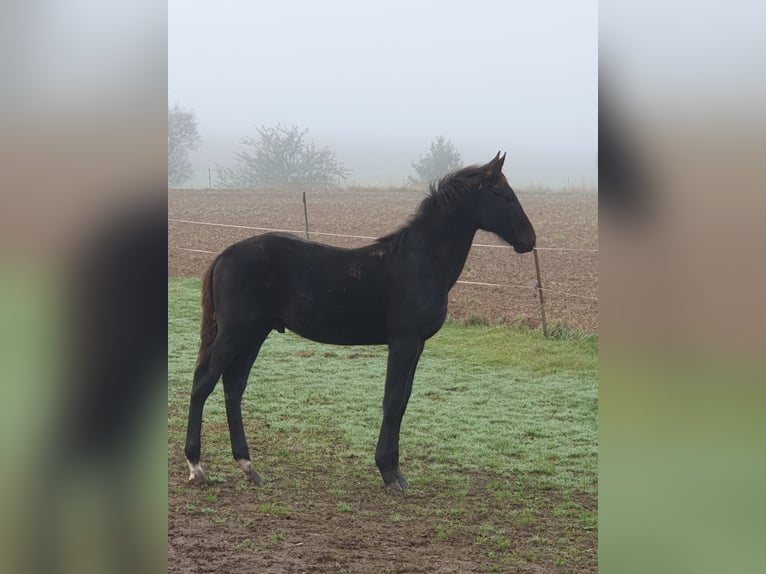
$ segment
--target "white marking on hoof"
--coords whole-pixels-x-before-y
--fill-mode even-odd
[[[250,460],[244,459],[238,459],[237,462],[240,466],[244,472],[247,478],[252,482],[257,485],[263,484],[263,480],[256,470],[254,468]]]
[[[200,484],[200,485],[205,484],[206,480],[204,472],[203,472],[199,463],[192,463],[187,458],[187,464],[190,470],[189,483]]]

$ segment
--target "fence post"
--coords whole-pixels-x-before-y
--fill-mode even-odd
[[[535,287],[537,291],[539,300],[542,324],[544,336],[547,338],[548,334],[544,303],[543,290],[541,282],[541,277],[539,264],[537,248],[534,248],[533,251],[537,283]]]
[[[212,185],[211,170],[212,169],[208,168],[209,184],[209,185],[208,189],[212,189]]]
[[[310,240],[309,231],[308,217],[307,212],[307,208],[306,195],[305,190],[302,194],[302,198],[304,210],[305,231],[307,240]]]

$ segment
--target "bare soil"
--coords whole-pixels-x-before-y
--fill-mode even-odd
[[[498,478],[460,473],[458,484],[417,487],[404,496],[386,495],[381,484],[372,484],[373,468],[358,461],[339,461],[342,477],[330,469],[324,476],[317,465],[307,469],[287,463],[271,469],[271,481],[261,488],[246,484],[231,461],[232,472],[216,470],[217,476],[224,472],[225,480],[202,488],[186,485],[182,474],[169,471],[168,572],[178,574],[209,572],[242,572],[281,574],[345,572],[367,574],[423,572],[453,574],[473,572],[562,573],[596,573],[597,535],[594,528],[585,528],[576,516],[584,511],[597,514],[596,497],[580,494],[567,507],[553,491],[537,491],[509,485],[510,496],[493,488]],[[171,457],[169,467],[175,469],[185,466],[181,453]],[[561,511],[571,506],[577,510]]]
[[[550,324],[561,323],[585,332],[598,332],[598,223],[596,194],[519,192],[519,198],[537,232],[540,264],[547,319]],[[476,320],[489,323],[522,321],[532,326],[540,325],[540,310],[537,292],[533,254],[518,255],[491,234],[479,231],[474,243],[501,247],[473,246],[460,281],[498,284],[504,287],[457,283],[450,293],[449,314],[457,320]],[[304,217],[301,193],[297,191],[172,190],[168,193],[169,219],[296,231],[303,234]],[[397,190],[351,191],[308,191],[307,200],[310,232],[377,237],[396,229],[413,213],[423,196],[422,192]],[[215,254],[232,243],[262,231],[169,221],[168,273],[173,276],[200,277]],[[371,241],[363,238],[314,235],[312,239],[336,246],[355,247]]]

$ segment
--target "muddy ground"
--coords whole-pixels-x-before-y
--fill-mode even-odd
[[[534,573],[596,573],[597,536],[594,524],[584,524],[577,516],[597,514],[597,502],[594,496],[580,495],[573,501],[564,501],[552,492],[528,490],[512,497],[499,497],[491,477],[460,474],[458,490],[445,485],[393,498],[368,480],[343,481],[343,493],[339,495],[332,477],[317,475],[317,469],[289,468],[271,469],[279,475],[269,487],[250,487],[237,475],[230,475],[224,483],[213,484],[204,489],[188,487],[178,470],[185,465],[181,455],[173,459],[169,497],[168,540],[168,571],[175,574],[210,572],[287,574],[310,573],[356,573],[363,574],[505,572]],[[300,489],[291,486],[296,479],[308,485]]]

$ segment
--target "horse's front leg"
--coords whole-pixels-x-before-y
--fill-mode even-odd
[[[377,465],[380,471],[387,490],[393,493],[398,493],[410,486],[399,467],[399,436],[401,423],[412,389],[412,383],[417,364],[423,349],[424,341],[419,338],[402,338],[392,340],[389,344],[388,364],[383,405],[383,418],[375,456]]]

